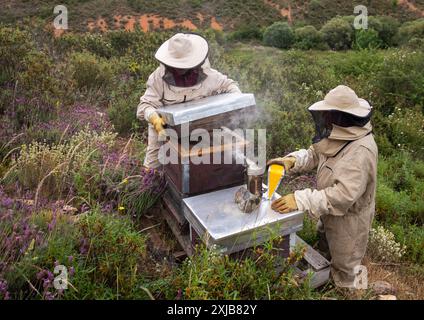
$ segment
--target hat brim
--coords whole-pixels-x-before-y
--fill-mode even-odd
[[[363,117],[367,116],[370,112],[372,108],[368,102],[366,100],[359,98],[359,106],[356,106],[348,108],[342,108],[335,106],[327,104],[324,100],[317,102],[308,108],[309,111],[329,111],[334,110],[348,113],[359,117]]]
[[[190,69],[198,66],[207,58],[209,50],[209,46],[207,41],[201,36],[194,34],[190,34],[192,40],[193,50],[185,56],[180,58],[176,58],[169,55],[168,47],[169,43],[169,40],[166,41],[160,46],[155,55],[155,58],[161,63],[174,68],[183,69]]]

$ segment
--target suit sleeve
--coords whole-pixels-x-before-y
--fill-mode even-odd
[[[163,95],[163,85],[162,80],[159,74],[159,68],[150,75],[146,84],[146,90],[144,94],[140,99],[140,102],[137,107],[137,112],[136,114],[138,119],[148,121],[150,116],[155,110],[163,105],[161,100]]]
[[[238,86],[237,82],[229,78],[225,75],[213,69],[210,70],[213,72],[213,77],[215,77],[216,81],[216,90],[217,94],[228,93],[241,93],[241,91]]]
[[[310,146],[308,150],[302,149],[292,153],[291,153],[286,156],[291,156],[296,158],[295,166],[290,170],[293,172],[298,173],[311,171],[317,167],[318,165],[318,156],[313,147],[314,146]]]
[[[335,178],[333,185],[324,189],[320,190],[307,189],[295,191],[295,197],[299,210],[308,211],[313,217],[317,218],[322,215],[327,214],[338,216],[344,215],[364,193],[367,186],[369,167],[369,162],[367,161],[368,149],[360,146],[357,150],[345,158],[339,160],[334,168],[333,175]]]

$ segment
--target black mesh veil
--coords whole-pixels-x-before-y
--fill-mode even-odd
[[[372,114],[372,110],[364,117],[355,116],[355,115],[340,111],[336,110],[320,111],[313,111],[309,110],[312,116],[315,124],[316,134],[313,139],[313,143],[316,143],[323,139],[328,137],[331,133],[334,124],[341,127],[350,127],[355,126],[362,127],[369,122]]]

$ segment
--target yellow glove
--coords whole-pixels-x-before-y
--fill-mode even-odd
[[[164,134],[164,130],[165,122],[162,117],[161,117],[155,112],[151,114],[151,115],[149,118],[149,122],[153,125],[157,133],[160,135]]]
[[[271,208],[276,211],[280,213],[287,213],[298,210],[294,194],[289,194],[287,195],[282,197],[272,202]]]
[[[273,164],[276,164],[284,166],[286,172],[287,172],[292,168],[294,167],[296,160],[296,158],[291,156],[287,157],[279,158],[272,159],[267,162],[267,166],[269,166]]]

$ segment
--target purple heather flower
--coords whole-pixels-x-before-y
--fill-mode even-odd
[[[2,203],[1,203],[3,207],[7,208],[11,208],[14,202],[13,199],[12,199],[8,197],[7,197],[3,199],[2,198]]]
[[[51,271],[47,271],[47,277],[49,280],[53,280],[54,279],[54,275]]]
[[[51,292],[47,291],[46,291],[44,295],[44,299],[47,300],[54,300],[54,296]]]
[[[39,272],[36,274],[37,279],[40,280],[44,277],[45,273],[45,271],[43,270]]]

